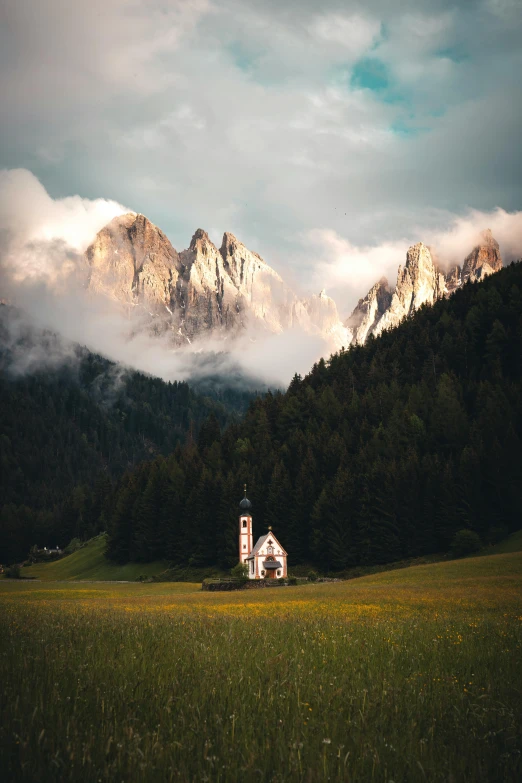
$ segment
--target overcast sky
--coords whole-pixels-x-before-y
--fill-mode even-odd
[[[77,194],[85,199],[106,198],[146,215],[166,232],[177,249],[186,248],[195,229],[202,226],[219,243],[223,231],[230,230],[292,282],[298,280],[305,289],[342,285],[361,296],[387,249],[402,255],[407,243],[454,231],[464,221],[504,220],[522,208],[522,2],[516,0],[372,0],[361,2],[326,0],[186,0],[2,0],[0,14],[0,99],[3,126],[0,167],[31,171],[55,201]],[[507,234],[520,231],[519,215]]]

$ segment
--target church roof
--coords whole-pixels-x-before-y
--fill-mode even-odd
[[[282,564],[278,561],[264,561],[263,563],[263,567],[270,570],[272,569],[274,570],[280,568],[282,568]]]
[[[269,532],[259,538],[252,550],[250,554],[248,559],[249,559],[257,554],[265,542],[269,537],[273,539],[274,545],[276,544],[281,550],[283,554],[287,555],[287,553],[281,545],[271,530]]]
[[[263,544],[269,536],[269,532],[259,538],[251,552],[251,556],[256,555],[260,548],[261,548]]]

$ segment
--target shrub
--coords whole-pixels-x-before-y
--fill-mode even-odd
[[[478,551],[482,546],[480,538],[476,532],[466,529],[462,529],[457,532],[454,537],[451,546],[451,551],[454,556],[459,557]]]
[[[288,586],[289,585],[297,585],[297,577],[293,576],[289,576],[287,579]]]
[[[83,547],[83,545],[79,538],[73,538],[65,548],[64,551],[67,555],[73,553]]]
[[[20,565],[18,564],[14,564],[12,565],[6,569],[6,577],[14,579],[21,579],[21,572]]]
[[[230,570],[231,576],[235,579],[245,582],[248,580],[248,565],[240,562]]]
[[[318,573],[313,570],[311,570],[308,574],[308,580],[314,582],[318,579]]]

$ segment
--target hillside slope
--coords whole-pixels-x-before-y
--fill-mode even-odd
[[[106,560],[104,555],[107,542],[105,535],[100,535],[90,541],[81,549],[59,560],[48,563],[38,563],[22,569],[22,576],[34,578],[44,581],[77,581],[82,580],[105,581],[135,581],[139,575],[152,576],[160,573],[167,567],[166,563],[160,561],[148,564],[139,564],[131,563],[124,565],[118,565]]]
[[[507,538],[490,547],[484,554],[501,554],[518,552],[522,552],[522,529],[514,533]]]
[[[414,582],[420,580],[425,586],[430,583],[444,581],[447,585],[450,581],[481,577],[504,572],[506,576],[515,573],[522,574],[522,531],[517,531],[505,540],[469,558],[424,565],[414,565],[357,578],[364,579],[373,584],[389,584]],[[46,563],[38,563],[22,569],[22,577],[44,581],[134,581],[141,576],[149,577],[158,575],[167,569],[169,564],[165,561],[155,561],[151,563],[127,563],[122,565],[109,561],[105,556],[107,537],[104,533],[88,542],[79,550],[57,561]],[[510,555],[500,560],[492,559],[498,555]]]
[[[90,537],[107,528],[103,516],[109,513],[112,481],[124,471],[144,460],[172,452],[192,432],[194,437],[211,414],[221,426],[236,416],[230,408],[196,393],[185,383],[168,383],[116,364],[77,345],[64,343],[56,335],[27,327],[19,313],[9,306],[0,305],[0,458],[1,472],[0,531],[0,562],[8,563],[25,557],[31,545],[67,544],[73,536]]]
[[[154,560],[161,549],[171,561],[196,565],[232,565],[237,559],[236,510],[243,482],[247,482],[254,510],[254,535],[262,534],[270,524],[289,555],[289,565],[310,561],[323,570],[342,570],[354,565],[380,564],[424,554],[447,551],[455,532],[465,527],[476,531],[484,543],[496,542],[519,528],[522,489],[522,265],[516,263],[481,282],[464,284],[452,297],[424,307],[396,328],[317,364],[306,378],[295,377],[286,394],[269,394],[253,403],[242,423],[177,454],[157,460],[128,475],[117,486],[110,526],[109,554],[115,561]]]

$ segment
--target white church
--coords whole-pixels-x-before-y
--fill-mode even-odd
[[[240,510],[239,523],[239,561],[248,565],[248,579],[279,579],[287,577],[287,554],[273,533],[271,527],[268,528],[268,533],[260,537],[254,547],[253,544],[252,519],[251,511],[252,505],[246,496],[246,484],[245,487],[245,494],[239,505]]]

